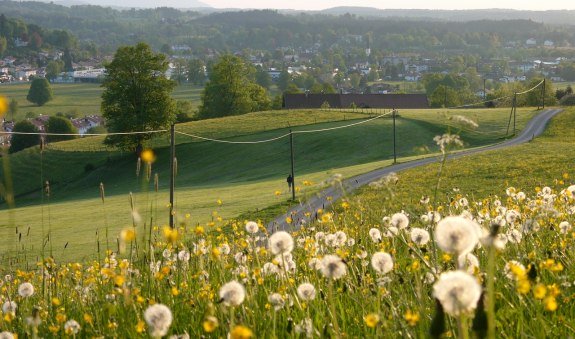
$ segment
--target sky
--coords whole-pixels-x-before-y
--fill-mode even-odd
[[[575,1],[571,0],[556,0],[552,1],[536,0],[453,0],[403,0],[399,1],[371,0],[293,0],[287,1],[253,0],[202,0],[200,1],[212,7],[219,8],[250,8],[267,9],[271,8],[278,9],[317,10],[341,6],[373,7],[383,9],[488,9],[493,8],[525,10],[557,10],[566,9],[575,10]]]

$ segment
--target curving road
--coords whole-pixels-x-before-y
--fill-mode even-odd
[[[267,230],[271,232],[278,230],[296,229],[303,223],[309,223],[314,216],[314,213],[320,208],[324,209],[330,206],[332,202],[336,201],[341,197],[343,193],[341,189],[332,186],[318,193],[305,202],[293,207],[285,214],[277,217],[266,226]],[[448,159],[453,159],[482,152],[500,149],[524,143],[529,141],[538,136],[544,131],[547,124],[555,115],[562,111],[561,109],[545,109],[528,122],[526,126],[517,137],[500,143],[488,146],[466,150],[450,155]],[[429,164],[438,161],[439,157],[429,157],[426,158],[393,165],[366,173],[344,180],[343,184],[348,194],[357,188],[365,185],[391,173]],[[286,219],[289,215],[293,219],[293,224],[287,224]],[[311,217],[306,217],[307,213]]]

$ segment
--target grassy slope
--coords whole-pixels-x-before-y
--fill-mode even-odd
[[[152,171],[160,176],[160,193],[150,193],[153,185],[135,177],[135,160],[129,156],[114,158],[108,163],[103,158],[107,153],[72,152],[67,151],[54,151],[45,155],[43,173],[52,183],[51,204],[19,208],[13,211],[12,220],[6,211],[0,213],[3,223],[1,248],[14,248],[14,228],[8,225],[32,228],[28,248],[33,246],[36,251],[41,234],[46,234],[48,227],[53,227],[52,247],[59,249],[54,253],[73,257],[94,252],[97,228],[102,230],[109,226],[109,234],[115,236],[120,229],[131,223],[129,209],[128,192],[134,192],[137,206],[146,221],[153,216],[161,216],[160,224],[166,222],[167,180],[167,149],[158,149],[158,159]],[[234,217],[248,210],[259,209],[284,202],[289,195],[284,181],[289,169],[289,147],[287,138],[273,143],[258,145],[229,145],[204,142],[178,145],[177,209],[180,217],[189,212],[195,224],[209,221],[214,210],[224,217]],[[382,119],[364,125],[317,134],[299,134],[295,138],[296,179],[299,186],[304,179],[317,183],[335,172],[350,176],[389,164],[392,153],[390,119]],[[419,155],[422,149],[434,149],[432,137],[444,131],[442,112],[438,111],[402,112],[397,124],[400,156]],[[37,151],[29,151],[10,158],[18,175],[15,180],[18,186],[26,182],[37,186],[41,181],[39,174],[39,161]],[[255,115],[238,120],[236,130],[241,134],[245,132],[242,128],[264,128],[254,120]],[[476,145],[495,141],[504,134],[504,129],[493,135],[481,134],[481,129],[489,129],[486,121],[480,129]],[[237,137],[237,140],[262,139],[288,132],[284,129]],[[507,120],[506,111],[486,111],[481,115],[487,121]],[[298,127],[304,129],[331,127],[350,123],[346,121]],[[37,194],[18,199],[19,206],[40,202]],[[100,202],[98,187],[104,181],[107,199],[104,205]],[[86,160],[100,168],[85,175],[83,170]],[[519,116],[520,126],[531,113],[523,110]],[[220,133],[232,133],[231,123],[218,125],[229,127],[221,129]],[[329,116],[324,111],[313,116],[314,120]],[[303,112],[301,121],[310,120],[312,116]],[[308,195],[319,186],[308,187]],[[459,113],[474,115],[475,111],[464,111]],[[225,202],[221,207],[216,202],[219,198]],[[155,207],[150,211],[150,202],[156,202]],[[269,121],[268,113],[264,113],[265,121]],[[280,196],[274,195],[276,191],[282,192]],[[332,117],[337,113],[329,112]]]

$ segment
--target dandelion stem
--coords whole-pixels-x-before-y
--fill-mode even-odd
[[[337,315],[336,311],[335,302],[338,298],[336,298],[334,294],[333,287],[334,282],[330,280],[329,284],[328,292],[329,290],[329,300],[332,302],[329,302],[331,311],[332,319],[334,327],[335,335],[336,338],[341,338],[341,335],[337,319]]]
[[[495,248],[492,243],[489,249],[488,253],[487,280],[487,317],[488,329],[487,338],[495,338],[495,294],[494,285],[495,263]]]

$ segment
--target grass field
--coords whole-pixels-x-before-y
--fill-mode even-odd
[[[2,230],[5,234],[0,247],[15,250],[18,244],[11,239],[15,225],[21,229],[32,225],[28,247],[37,253],[39,240],[49,225],[53,231],[52,245],[58,255],[69,258],[93,254],[96,229],[101,231],[108,226],[111,235],[131,222],[128,206],[128,193],[133,191],[139,211],[146,219],[166,213],[168,174],[167,148],[156,148],[158,159],[151,171],[159,175],[159,193],[153,193],[153,180],[143,183],[144,169],[139,178],[135,176],[136,158],[103,149],[99,138],[87,138],[55,144],[42,154],[35,148],[10,156],[10,163],[19,208],[9,212],[1,210]],[[177,209],[181,218],[189,213],[193,224],[210,222],[213,210],[225,218],[284,202],[289,197],[285,180],[290,168],[288,139],[257,145],[234,145],[199,142],[190,143],[189,137],[177,135],[181,143],[178,147]],[[391,119],[385,118],[351,128],[315,134],[296,134],[294,140],[296,183],[309,194],[320,187],[320,183],[335,172],[350,176],[386,165],[393,156]],[[422,156],[436,151],[432,137],[447,130],[458,131],[452,120],[446,120],[446,115],[460,114],[475,118],[481,126],[475,131],[461,130],[469,148],[503,140],[508,120],[507,109],[493,110],[463,110],[447,112],[443,110],[412,111],[401,112],[397,122],[398,157]],[[210,120],[178,125],[177,130],[213,137],[229,138],[234,134],[239,136],[229,139],[242,141],[266,139],[287,133],[287,122],[296,130],[338,127],[350,123],[349,119],[365,118],[365,114],[338,112],[281,111],[250,114],[244,116]],[[44,205],[38,205],[41,200],[39,188],[45,180],[49,180],[51,188],[50,203],[45,196]],[[522,127],[534,112],[523,108],[518,114],[518,126]],[[101,181],[105,184],[106,204],[101,204],[98,187]],[[315,184],[308,186],[302,186],[304,180]],[[150,211],[150,202],[157,202],[154,208]],[[224,202],[220,207],[217,203],[218,198]],[[446,128],[446,122],[454,126]]]
[[[13,118],[18,121],[25,118],[28,112],[34,116],[43,115],[54,115],[60,112],[64,114],[72,112],[79,117],[86,115],[101,115],[100,106],[102,89],[99,84],[52,84],[53,96],[53,100],[40,107],[27,101],[26,98],[31,83],[18,83],[16,84],[0,84],[0,95],[7,97],[9,101],[13,99],[17,100],[19,109],[17,115]],[[177,87],[173,93],[174,99],[191,101],[194,107],[199,104],[201,88],[193,86],[182,85]]]

